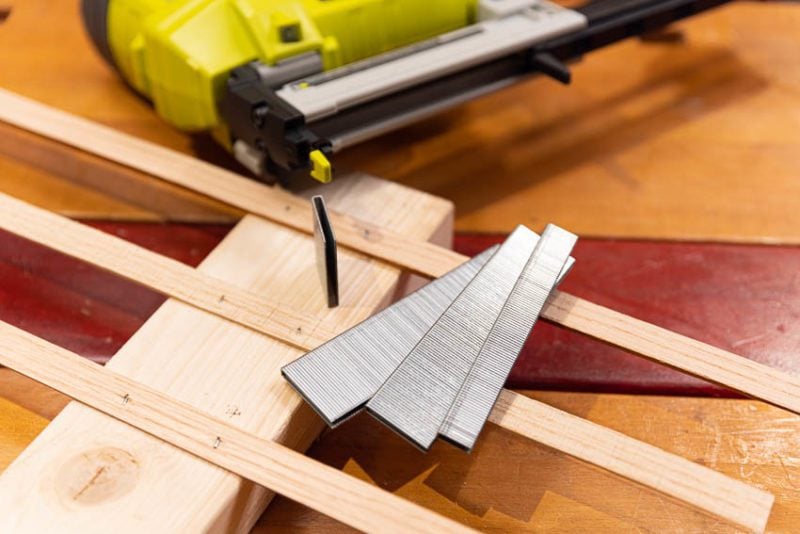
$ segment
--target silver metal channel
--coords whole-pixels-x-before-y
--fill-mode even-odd
[[[538,236],[527,228],[519,226],[448,308],[396,369],[367,404],[367,411],[422,450],[427,450],[433,442],[472,365],[538,241]]]
[[[531,9],[494,20],[487,20],[437,37],[432,41],[413,45],[407,50],[390,51],[384,59],[379,56],[361,64],[342,67],[341,73],[337,70],[307,79],[296,80],[277,91],[278,95],[301,112],[309,124],[344,110],[484,63],[530,48],[536,44],[585,27],[588,21],[581,13],[544,2],[538,2],[539,9]]]
[[[555,287],[577,240],[577,236],[554,225],[548,225],[497,319],[448,413],[438,433],[442,438],[466,450],[472,449],[522,348],[550,294]]]
[[[408,296],[282,368],[282,374],[329,425],[334,427],[359,411],[377,390],[493,254],[499,247],[493,247]]]

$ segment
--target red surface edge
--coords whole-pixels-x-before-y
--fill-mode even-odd
[[[560,288],[597,303],[790,372],[800,372],[800,358],[794,356],[800,346],[800,329],[795,325],[800,314],[800,248],[792,247],[602,240],[581,240],[573,253],[578,262]],[[0,319],[101,363],[108,360],[165,300],[156,293],[5,232],[0,232]],[[537,325],[509,379],[509,387],[520,388],[691,395],[734,396],[731,392],[542,321]],[[208,225],[92,222],[88,224],[195,267],[229,232],[230,226]],[[470,256],[504,239],[498,235],[456,235],[455,248]]]

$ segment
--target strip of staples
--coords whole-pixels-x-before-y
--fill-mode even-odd
[[[368,412],[420,448],[426,451],[435,439],[460,388],[492,327],[538,241],[538,236],[527,228],[519,226],[448,308],[396,369],[367,404]]]
[[[330,426],[335,426],[358,411],[375,393],[382,384],[457,296],[495,252],[498,247],[493,247],[403,299],[306,354],[283,368],[282,374]]]
[[[553,225],[548,225],[496,321],[447,415],[439,433],[441,437],[466,450],[471,450],[491,411],[519,354],[550,294],[557,284],[577,239],[575,235]]]

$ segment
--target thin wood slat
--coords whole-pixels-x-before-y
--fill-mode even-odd
[[[551,447],[638,482],[752,531],[763,533],[775,498],[772,494],[675,455],[669,454],[658,448],[597,424],[564,412],[546,404],[505,389],[501,394],[489,420],[502,427]]]
[[[299,312],[192,268],[182,263],[98,230],[0,193],[0,228],[80,260],[87,262],[176,299],[301,348],[314,347],[333,337],[335,333],[321,325],[319,319]]]
[[[259,315],[259,298],[206,274],[110,235],[4,195],[0,193],[0,227],[158,290],[169,296],[200,307],[244,326],[265,325],[268,334],[307,350],[314,348],[319,341],[308,336],[298,339],[294,327],[320,322],[313,318],[274,303],[270,304],[271,315]],[[491,419],[496,424],[665,493],[715,515],[750,528],[752,519],[736,502],[740,498],[763,504],[764,499],[753,498],[749,493],[758,490],[683,459],[577,418],[559,410],[542,405],[505,390],[500,404]],[[705,491],[698,491],[696,482],[705,479],[716,481],[719,490],[730,496],[731,501],[710,499]],[[658,477],[653,477],[652,465],[671,468],[674,475],[665,483]],[[270,328],[270,317],[292,317],[296,322]],[[552,430],[566,428],[578,433],[583,447],[575,448],[574,435]],[[550,425],[543,425],[534,414],[545,412]],[[613,454],[621,445],[629,456],[624,457]],[[224,301],[234,307],[215,306],[220,302],[220,295],[225,295]]]
[[[673,368],[689,371],[695,375],[796,413],[800,413],[800,378],[699,341],[562,292],[556,291],[551,296],[543,316],[566,327],[582,333],[592,332],[590,336]]]
[[[177,400],[5,323],[0,322],[0,363],[61,392],[72,398],[214,464],[277,492],[358,529],[377,532],[466,532],[470,529],[399,497],[348,475],[270,440],[260,438]],[[0,517],[0,524],[8,521],[6,532],[15,531],[13,516]]]
[[[186,188],[305,233],[313,233],[311,209],[306,201],[281,189],[267,187],[253,180],[197,159],[39,103],[0,88],[0,120],[38,134]],[[408,238],[399,234],[341,213],[330,211],[329,216],[335,229],[338,243],[420,274],[437,277],[450,270],[446,265],[461,264],[464,258],[448,249]]]
[[[141,171],[306,233],[312,233],[310,209],[307,203],[284,191],[268,187],[201,161],[36,102],[0,88],[0,120]],[[731,388],[755,398],[764,400],[800,414],[800,379],[674,333],[654,327],[648,332],[657,336],[644,344],[631,329],[645,323],[561,292],[561,308],[550,310],[556,301],[552,298],[541,314],[544,318],[600,340]],[[341,244],[426,276],[439,277],[464,262],[467,257],[427,242],[410,239],[384,228],[363,222],[353,217],[331,212],[331,219]],[[685,355],[675,348],[700,350],[711,361]],[[580,318],[571,316],[581,310],[591,310],[595,315]],[[774,379],[782,383],[772,392]]]

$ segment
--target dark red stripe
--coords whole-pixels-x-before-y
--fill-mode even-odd
[[[800,248],[783,247],[593,240],[581,240],[574,254],[578,261],[562,288],[579,296],[779,368],[800,374],[800,358],[794,356],[800,345],[800,328],[794,327],[800,311]],[[95,360],[104,361],[114,354],[164,300],[153,292],[9,234],[0,232],[0,318]],[[730,392],[544,322],[538,325],[512,373],[509,385],[513,387],[671,394],[726,395]],[[90,223],[96,227],[193,266],[198,264],[228,232],[228,226],[170,224]],[[458,235],[455,248],[464,254],[474,254],[502,240],[503,236]]]
[[[603,305],[786,371],[800,373],[800,328],[795,324],[800,313],[800,249],[793,247],[753,246],[664,242],[581,240],[575,250],[576,266],[562,285],[562,289]],[[732,395],[729,391],[544,322],[538,325],[514,368],[509,383],[510,387],[721,396]],[[503,236],[475,236],[461,235],[456,237],[456,248],[466,254],[473,254],[502,240]]]

